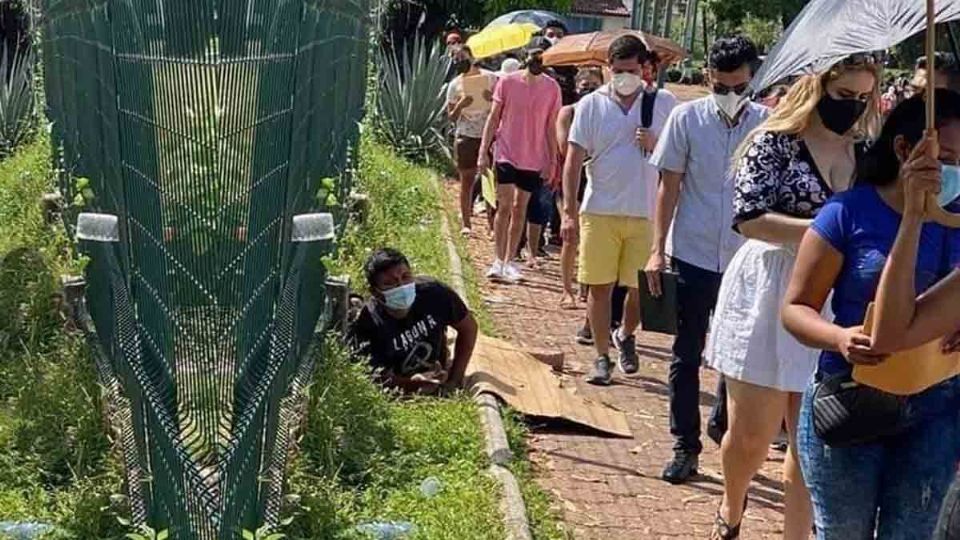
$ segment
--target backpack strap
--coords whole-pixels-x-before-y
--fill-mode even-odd
[[[641,113],[641,124],[644,129],[649,129],[652,124],[653,120],[654,107],[658,91],[659,90],[655,90],[649,93],[644,91],[642,96]]]

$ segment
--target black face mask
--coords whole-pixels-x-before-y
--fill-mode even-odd
[[[582,98],[596,91],[596,87],[585,87],[583,88],[577,88],[576,93],[579,98]]]
[[[461,59],[463,60],[458,60],[453,63],[453,67],[457,74],[464,74],[468,72],[472,66],[471,60],[467,59]]]
[[[544,69],[542,59],[538,57],[534,57],[527,61],[526,66],[530,73],[534,75],[539,75],[543,73]]]
[[[867,103],[854,99],[836,99],[825,93],[818,104],[817,110],[825,127],[836,134],[843,135],[847,133],[860,119],[864,113],[867,107]]]

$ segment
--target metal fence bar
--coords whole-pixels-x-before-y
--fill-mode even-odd
[[[116,216],[120,234],[117,242],[81,242],[92,261],[87,271],[87,303],[95,327],[103,382],[112,390],[110,407],[123,449],[134,522],[169,532],[170,538],[207,540],[236,538],[241,531],[279,524],[285,464],[303,388],[312,372],[306,354],[325,301],[323,257],[334,248],[330,241],[294,242],[291,237],[293,217],[318,212],[345,213],[316,198],[322,178],[336,178],[340,202],[351,189],[350,149],[355,147],[365,94],[369,14],[368,0],[43,0],[46,94],[58,159],[63,165],[61,190],[74,201],[76,177],[86,177],[95,195],[67,211],[67,228],[81,211]]]

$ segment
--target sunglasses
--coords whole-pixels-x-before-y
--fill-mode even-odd
[[[840,65],[848,66],[883,64],[885,58],[885,54],[881,52],[866,52],[864,53],[856,53],[849,56],[840,61]]]
[[[735,86],[729,86],[719,83],[713,83],[713,92],[718,95],[726,95],[732,92],[738,94],[744,94],[748,90],[750,83],[746,82]]]

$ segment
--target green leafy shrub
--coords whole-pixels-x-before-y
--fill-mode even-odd
[[[119,523],[104,508],[109,506],[110,495],[121,490],[120,466],[111,456],[100,406],[100,392],[92,360],[82,337],[65,332],[63,307],[59,300],[59,276],[79,272],[79,262],[70,255],[69,242],[60,228],[45,225],[39,199],[53,186],[49,141],[43,136],[0,163],[0,257],[0,369],[0,516],[4,519],[29,519],[55,523],[60,529],[55,538],[115,538],[122,532]]]
[[[444,86],[450,63],[448,58],[443,54],[443,46],[438,42],[429,43],[426,37],[413,38],[411,47],[392,51],[380,50],[379,57],[380,86],[376,98],[375,125],[382,139],[395,149],[401,156],[416,160],[429,159],[431,155],[443,154],[446,146],[444,133],[446,125]]]
[[[35,58],[31,48],[18,48],[11,53],[7,49],[7,43],[3,41],[0,45],[0,156],[8,153],[28,139],[36,122],[34,83],[33,78]]]

